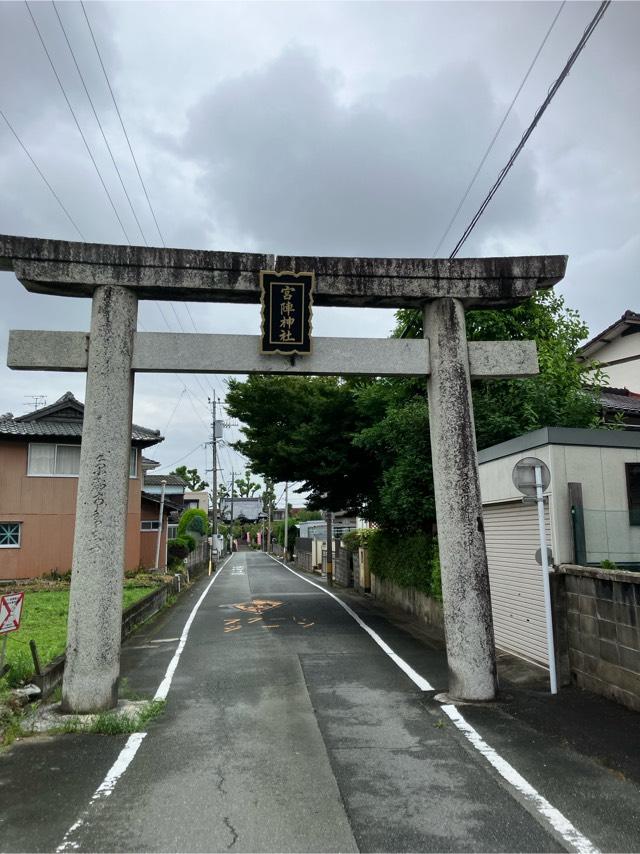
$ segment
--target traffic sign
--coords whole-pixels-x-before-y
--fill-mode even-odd
[[[537,498],[536,471],[537,467],[540,471],[540,484],[543,492],[547,489],[550,483],[550,472],[548,467],[542,460],[532,457],[527,457],[517,462],[514,467],[512,473],[512,480],[515,487],[525,496]]]
[[[11,632],[18,630],[20,626],[21,615],[24,598],[24,592],[12,594],[7,594],[0,597],[0,635],[5,635]]]

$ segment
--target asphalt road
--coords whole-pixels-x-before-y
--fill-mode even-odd
[[[0,851],[52,851],[64,844],[67,851],[487,851],[640,850],[640,789],[637,782],[611,770],[572,747],[569,740],[535,728],[502,704],[459,706],[459,712],[498,755],[524,777],[540,800],[527,796],[500,773],[443,712],[433,695],[447,687],[444,655],[376,614],[352,604],[395,653],[428,680],[435,691],[422,691],[337,602],[267,556],[251,552],[235,554],[218,575],[195,615],[169,690],[165,714],[150,724],[137,752],[108,797],[91,800],[127,742],[127,736],[109,737],[72,735],[24,739],[0,756]],[[164,677],[190,613],[211,579],[204,578],[173,608],[133,637],[123,648],[123,672],[128,690],[153,695]],[[565,825],[543,808],[546,800],[562,814]],[[580,832],[572,844],[567,826]]]

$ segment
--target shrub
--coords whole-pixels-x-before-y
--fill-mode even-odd
[[[178,525],[178,537],[182,536],[188,533],[204,536],[208,533],[208,518],[205,511],[197,508],[192,508],[185,511],[180,518]]]
[[[189,553],[189,547],[186,541],[181,537],[170,539],[167,544],[167,549],[168,561],[170,565],[178,561],[182,561]]]
[[[179,540],[185,544],[186,544],[189,551],[190,552],[194,551],[197,545],[197,541],[195,537],[188,533],[186,533],[178,537]]]
[[[370,536],[373,534],[375,529],[369,529],[363,528],[348,532],[342,538],[342,546],[350,552],[354,552],[363,547],[367,547]]]
[[[438,600],[442,599],[440,572],[437,543],[435,538],[424,533],[404,535],[381,530],[372,530],[368,536],[369,568],[377,577],[388,579],[402,587],[413,587]]]

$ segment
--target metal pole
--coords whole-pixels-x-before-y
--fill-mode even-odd
[[[544,593],[547,636],[547,647],[549,663],[550,681],[550,689],[552,694],[557,694],[557,682],[554,641],[549,576],[548,558],[544,514],[544,501],[542,481],[542,471],[540,466],[535,466],[536,499],[538,514],[538,518]]]
[[[285,561],[287,560],[288,544],[288,480],[285,485],[285,500],[284,523],[284,557]]]
[[[7,642],[8,637],[8,633],[3,634],[2,646],[0,652],[0,677],[3,671],[5,659]]]
[[[232,553],[233,551],[233,532],[234,510],[234,494],[235,474],[232,470],[231,487],[231,498],[230,517],[229,540],[229,552]]]
[[[213,487],[212,495],[213,499],[213,533],[214,541],[217,546],[218,524],[218,490],[217,467],[217,447],[216,424],[216,400],[215,393],[213,398],[210,402],[212,407],[212,465]]]
[[[267,553],[271,553],[271,544],[272,522],[272,502],[271,493],[269,493],[268,508],[268,517],[267,540],[267,547],[266,549]]]
[[[333,586],[333,534],[332,527],[333,515],[331,511],[326,511],[326,518],[327,544],[327,582],[328,586]]]
[[[163,516],[165,496],[165,490],[167,481],[164,478],[161,482],[161,494],[159,514],[159,527],[157,536],[155,560],[155,568],[159,570],[159,559],[163,526]]]

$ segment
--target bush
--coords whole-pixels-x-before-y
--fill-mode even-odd
[[[187,542],[181,537],[170,539],[167,544],[168,563],[171,565],[178,561],[181,561],[188,556],[190,550]]]
[[[178,525],[178,537],[182,536],[188,533],[203,536],[207,535],[208,531],[208,518],[205,511],[197,508],[192,508],[185,511],[180,518]]]
[[[369,529],[363,528],[348,532],[342,538],[342,544],[344,548],[350,552],[355,552],[362,547],[366,548],[370,537],[374,532],[375,529]]]
[[[381,530],[371,530],[368,539],[369,563],[370,571],[380,578],[385,578],[403,587],[413,587],[430,596],[441,601],[442,595],[437,542],[435,538],[424,533],[402,535]]]
[[[195,537],[190,534],[186,533],[177,538],[187,546],[189,552],[193,552],[197,545],[197,541]]]

